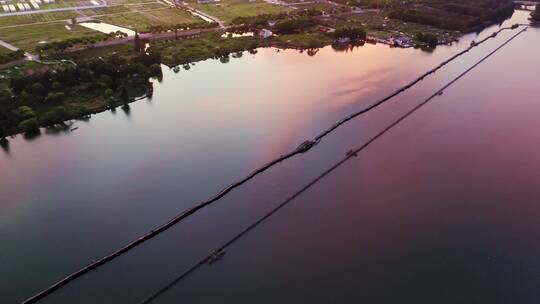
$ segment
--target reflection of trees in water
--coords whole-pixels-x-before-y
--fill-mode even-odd
[[[319,52],[319,48],[312,48],[307,50],[307,55],[310,56],[314,56]]]
[[[365,45],[365,41],[361,40],[362,41],[355,41],[348,43],[335,43],[331,45],[332,49],[337,52],[350,52],[354,51],[355,48],[357,48],[361,47]]]
[[[79,118],[77,118],[78,121],[89,122],[91,118],[91,115],[87,115]]]
[[[428,53],[433,53],[436,48],[437,47],[433,47],[425,46],[420,48],[421,50],[422,51]]]
[[[241,58],[243,55],[243,51],[240,51],[232,53],[231,57],[232,56],[234,58]]]
[[[228,63],[230,61],[230,57],[227,55],[225,56],[221,56],[219,59],[221,63]]]
[[[130,116],[131,112],[130,105],[126,103],[127,104],[124,104],[121,108],[127,116]]]
[[[32,141],[38,138],[42,135],[40,129],[36,129],[36,130],[29,131],[24,133],[23,136],[27,141]]]
[[[8,155],[10,155],[10,145],[9,140],[5,139],[0,139],[0,146],[4,152]]]

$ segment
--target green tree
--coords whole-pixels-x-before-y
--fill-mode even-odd
[[[438,42],[438,38],[435,34],[429,33],[417,32],[415,36],[415,39],[421,42],[425,43],[430,47],[436,47]]]
[[[32,132],[38,130],[39,126],[36,118],[31,118],[21,121],[18,125],[19,129],[20,129],[25,132]]]
[[[44,95],[46,91],[45,87],[41,83],[37,82],[30,87],[30,92],[35,95]]]
[[[114,91],[112,89],[108,88],[104,91],[104,97],[108,100],[114,97]]]
[[[12,94],[9,88],[3,88],[1,89],[0,90],[0,103],[5,102],[7,102],[11,100],[12,96]]]
[[[123,102],[128,102],[129,100],[129,95],[125,86],[122,86],[121,90],[120,97]]]
[[[105,90],[104,95],[105,98],[110,107],[114,109],[114,108],[116,105],[116,97],[114,96],[114,92],[111,88]]]
[[[145,46],[145,44],[141,39],[138,32],[135,33],[134,42],[134,49],[138,52],[142,52],[144,50]]]
[[[104,88],[108,88],[112,87],[113,83],[113,81],[112,77],[106,74],[102,74],[99,78],[98,82],[100,86]]]
[[[150,74],[154,77],[158,77],[162,76],[162,70],[160,65],[158,64],[153,64],[149,67],[150,71]]]
[[[56,116],[59,121],[63,121],[66,120],[67,116],[67,112],[65,108],[62,106],[57,106],[54,111]]]
[[[0,125],[0,142],[4,141],[7,134],[6,128]]]
[[[29,119],[36,118],[36,116],[32,108],[27,106],[22,106],[18,108],[18,113],[21,119],[21,120],[25,120]]]
[[[367,38],[366,33],[364,29],[359,27],[345,27],[337,29],[334,31],[333,36],[335,39],[342,38],[348,38],[352,40],[363,40]]]
[[[62,86],[60,82],[56,81],[54,81],[51,86],[51,87],[54,91],[58,91],[62,89]]]
[[[45,102],[48,103],[58,103],[62,101],[64,97],[64,93],[63,92],[53,93],[55,92],[50,92],[45,99]]]

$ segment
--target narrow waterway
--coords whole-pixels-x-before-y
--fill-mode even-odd
[[[540,243],[540,208],[538,204],[540,177],[540,89],[536,75],[540,68],[540,30],[531,28],[396,128],[229,249],[224,260],[203,269],[171,289],[155,303],[456,303],[539,303]],[[313,56],[291,50],[260,49],[256,55],[246,54],[225,64],[215,60],[207,60],[177,73],[166,69],[161,83],[155,82],[153,99],[133,103],[128,111],[105,112],[72,124],[74,131],[42,130],[41,136],[29,139],[19,135],[0,150],[0,303],[16,303],[76,269],[130,241],[273,158],[292,149],[341,118],[372,103],[497,29],[497,25],[478,34],[468,35],[455,45],[439,47],[433,52],[368,44],[342,53],[326,46]],[[349,123],[306,154],[279,165],[226,198],[114,262],[89,274],[46,299],[43,303],[136,303],[160,288],[344,156],[352,147],[357,147],[513,35],[516,31],[503,33],[454,62],[399,97],[363,117]],[[528,13],[519,11],[504,25],[527,22]]]

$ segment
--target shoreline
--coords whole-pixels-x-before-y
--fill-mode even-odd
[[[174,70],[184,66],[189,66],[190,64],[211,59],[217,59],[227,63],[231,56],[235,59],[235,54],[247,51],[253,54],[260,48],[274,48],[282,50],[289,50],[308,51],[330,46],[338,50],[341,45],[345,49],[370,43],[380,43],[391,47],[424,49],[420,44],[403,46],[394,44],[390,39],[384,39],[369,35],[364,39],[354,40],[341,44],[337,44],[328,35],[314,32],[277,36],[265,39],[254,36],[250,37],[222,38],[221,34],[226,33],[228,29],[216,28],[211,29],[199,29],[195,38],[180,38],[176,35],[171,37],[175,32],[154,33],[155,37],[165,36],[167,40],[151,40],[152,48],[156,48],[160,53],[166,48],[171,48],[175,51],[179,51],[175,48],[178,44],[182,45],[188,41],[192,41],[210,43],[210,46],[215,45],[213,52],[201,53],[195,52],[196,57],[185,57],[176,61],[173,57],[179,53],[168,53],[160,59],[160,64]],[[89,93],[95,97],[89,97],[88,101],[93,100],[97,105],[89,105],[84,101],[77,102],[76,99],[67,99],[65,104],[74,110],[69,112],[70,115],[63,119],[61,124],[71,120],[84,118],[86,116],[99,113],[146,98],[147,95],[137,97],[114,106],[104,99],[96,96],[104,97],[95,90]],[[102,47],[91,47],[64,53],[63,58],[69,58],[73,55],[80,56],[90,51],[103,52],[108,50],[107,46]],[[26,132],[19,126],[4,129],[4,136],[9,137]],[[135,39],[126,39],[125,44],[117,46],[124,49],[125,54],[120,53],[119,55],[133,56],[133,51],[127,46]],[[466,34],[460,32],[459,37],[443,43],[437,43],[437,45],[450,45]],[[37,127],[44,128],[52,125],[39,122]],[[151,82],[143,88],[147,90],[152,88]],[[485,29],[499,22],[494,22],[483,28]],[[192,30],[190,36],[194,36]],[[202,44],[203,50],[206,45]],[[142,89],[141,85],[137,86]]]

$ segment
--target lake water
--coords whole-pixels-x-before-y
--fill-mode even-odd
[[[540,29],[529,29],[408,119],[228,249],[224,260],[198,271],[157,299],[155,303],[536,303],[540,302],[540,204],[540,89],[538,85]],[[440,46],[433,53],[368,44],[343,53],[326,47],[313,56],[291,50],[260,49],[257,55],[246,54],[225,64],[213,59],[198,63],[188,71],[165,71],[162,83],[155,83],[153,99],[133,103],[128,111],[105,112],[73,123],[74,132],[43,131],[41,136],[29,140],[19,135],[0,151],[0,303],[15,303],[171,218],[175,214],[204,199],[269,160],[291,150],[351,112],[364,108],[480,38],[473,33],[452,46]],[[119,259],[87,275],[47,298],[43,303],[137,303],[160,288],[342,158],[348,150],[358,146],[433,93],[516,32],[507,31],[455,61],[390,102],[339,129],[309,152],[279,165],[230,195]],[[528,12],[517,12],[506,24],[526,21]],[[479,34],[481,39],[497,29],[497,25]]]

